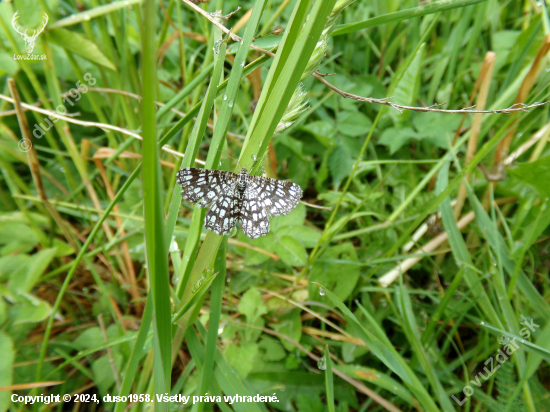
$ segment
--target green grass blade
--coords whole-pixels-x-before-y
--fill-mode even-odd
[[[326,294],[330,299],[342,312],[348,321],[352,323],[356,326],[360,336],[363,341],[376,357],[401,378],[418,400],[424,409],[428,411],[439,411],[436,405],[430,395],[404,359],[398,354],[391,343],[388,339],[381,340],[365,328],[354,315],[334,293],[320,285],[325,290]]]
[[[159,154],[156,136],[155,101],[155,87],[157,83],[156,68],[156,52],[154,39],[156,31],[155,26],[155,14],[156,8],[154,0],[144,0],[144,26],[142,34],[143,64],[142,104],[141,109],[143,142],[142,146],[143,170],[142,174],[147,265],[151,286],[150,292],[153,300],[153,305],[155,336],[155,360],[161,363],[155,365],[155,388],[158,393],[164,393],[170,389],[171,365],[171,327],[170,299],[168,269],[168,251],[166,244],[164,214],[162,205]],[[159,408],[164,409],[168,406],[164,404],[157,404]]]
[[[405,20],[417,17],[419,17],[444,11],[476,4],[487,0],[452,0],[450,1],[438,1],[420,6],[378,16],[360,22],[338,25],[332,34],[332,36],[337,36],[361,30],[372,27],[378,26],[392,22]]]
[[[327,399],[327,404],[329,412],[335,412],[334,395],[334,387],[332,366],[332,362],[328,345],[325,348],[325,352],[324,357],[326,361],[325,379]]]

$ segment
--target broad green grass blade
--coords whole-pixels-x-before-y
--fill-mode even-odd
[[[155,334],[155,360],[161,363],[155,365],[155,388],[158,394],[169,391],[171,374],[171,344],[172,340],[171,327],[170,299],[168,269],[168,250],[166,246],[165,227],[161,187],[159,153],[156,136],[155,101],[155,87],[157,83],[156,68],[156,52],[154,39],[156,31],[155,26],[155,14],[156,8],[154,0],[144,0],[144,26],[142,34],[143,64],[143,94],[141,110],[143,143],[142,144],[143,171],[142,175],[143,187],[147,266],[151,285],[150,291],[153,301],[153,311]],[[167,409],[167,404],[157,404],[160,409]]]

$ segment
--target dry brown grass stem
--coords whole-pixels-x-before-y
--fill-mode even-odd
[[[477,106],[482,110],[486,107],[488,95],[492,77],[496,59],[496,53],[488,51],[485,56],[480,73],[476,82],[476,86],[479,82],[479,92],[477,100]],[[476,113],[473,117],[464,165],[465,166],[469,164],[475,155],[478,144],[478,138],[481,127],[483,115],[482,113]],[[457,202],[454,209],[455,220],[460,217],[467,194],[466,186],[465,182],[469,182],[471,173],[468,173],[460,185],[457,197]]]
[[[76,253],[79,249],[65,222],[57,211],[50,203],[46,194],[43,183],[38,159],[34,145],[33,136],[30,130],[22,105],[18,90],[14,80],[10,78],[8,84],[13,99],[10,99],[14,105],[21,131],[22,138],[30,145],[27,155],[28,162],[32,177],[39,197],[51,216],[59,227],[63,234],[67,242]]]

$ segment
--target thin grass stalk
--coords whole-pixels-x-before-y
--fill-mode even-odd
[[[327,404],[329,412],[335,412],[335,406],[334,402],[335,398],[334,393],[333,370],[332,364],[332,360],[330,356],[329,346],[327,345],[325,348],[325,352],[324,357],[326,361],[325,379],[325,383],[327,399]]]

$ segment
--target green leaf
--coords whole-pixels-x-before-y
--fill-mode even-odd
[[[301,338],[302,332],[302,326],[300,313],[300,309],[295,309],[279,317],[277,323],[270,324],[270,327],[276,331],[288,337],[294,341],[299,343]],[[291,343],[285,339],[279,338],[283,346],[287,351],[291,352],[295,350],[295,346]]]
[[[370,130],[372,127],[372,122],[367,116],[360,112],[342,111],[337,114],[337,122],[336,126],[338,131],[343,134],[354,137],[363,136],[370,132]]]
[[[111,357],[108,353],[101,357],[92,363],[91,367],[94,377],[94,381],[97,383],[100,394],[103,395],[109,393],[109,389],[114,385],[115,381],[113,373],[113,368],[111,362]],[[116,370],[120,370],[123,359],[121,354],[117,351],[112,351],[112,357],[116,366]]]
[[[324,357],[326,362],[325,379],[326,387],[327,403],[329,412],[335,412],[334,398],[334,387],[332,365],[332,361],[330,357],[330,352],[327,344],[325,347]]]
[[[20,269],[12,273],[10,277],[9,287],[14,292],[22,292],[26,293],[30,292],[43,274],[57,253],[57,248],[52,248],[48,249],[45,249],[30,257]]]
[[[13,375],[13,370],[12,370],[15,353],[12,339],[9,335],[2,331],[0,331],[0,352],[2,355],[2,359],[0,362],[0,387],[5,387],[10,386],[13,382],[12,373]],[[11,402],[11,391],[0,391],[0,411],[7,411]]]
[[[292,266],[303,266],[306,264],[307,254],[305,249],[303,245],[297,240],[289,236],[281,236],[275,245],[275,251],[280,258],[286,263]]]
[[[17,297],[19,303],[10,308],[10,316],[14,325],[28,323],[35,323],[40,322],[48,317],[51,312],[51,308],[48,303],[30,294],[21,294]]]
[[[4,244],[8,244],[16,241],[22,243],[30,245],[35,245],[38,243],[38,239],[32,229],[26,224],[13,221],[4,220],[0,220],[0,245]]]
[[[336,130],[333,122],[326,120],[319,120],[297,128],[301,130],[306,131],[313,135],[322,145],[328,148],[333,146],[337,143],[334,140]]]
[[[244,343],[239,346],[234,345],[233,343],[230,343],[226,348],[224,355],[227,362],[235,368],[243,378],[246,378],[253,368],[257,356],[259,352],[259,348],[257,344],[253,343]]]
[[[100,51],[97,45],[82,35],[76,32],[63,29],[54,29],[49,32],[49,40],[54,43],[70,52],[80,56],[94,63],[115,71],[117,70],[116,66]]]
[[[286,215],[281,216],[277,216],[271,220],[270,225],[272,231],[276,232],[280,227],[294,225],[302,225],[304,221],[306,213],[305,205],[299,203],[293,211]]]
[[[539,194],[542,198],[546,198],[550,197],[550,154],[537,160],[532,162],[519,164],[515,167],[511,169],[508,169],[508,173],[515,178],[536,189]]]
[[[348,176],[351,172],[353,167],[352,157],[347,147],[343,144],[339,144],[335,149],[331,151],[328,161],[329,168],[333,178],[334,185],[338,187],[344,178]]]
[[[99,346],[105,342],[101,331],[99,327],[91,327],[79,333],[81,334],[72,342],[73,346],[80,351],[85,350],[89,350],[95,348]]]
[[[409,127],[403,128],[391,128],[384,130],[380,139],[378,142],[381,145],[388,147],[390,150],[390,154],[393,154],[397,151],[402,147],[408,144],[413,140],[417,140],[419,136],[413,129]]]
[[[278,238],[284,236],[289,236],[299,241],[303,246],[307,248],[311,248],[315,247],[321,235],[320,233],[312,228],[306,226],[298,225],[290,225],[288,226],[283,226],[278,229],[274,235]]]
[[[420,80],[420,76],[425,46],[421,46],[410,65],[396,86],[393,94],[394,96],[393,102],[405,105],[412,105],[418,93]],[[389,112],[392,117],[402,116],[399,112],[398,112],[394,110]]]
[[[361,30],[371,27],[379,26],[396,21],[400,21],[423,16],[443,11],[475,4],[482,2],[487,0],[442,0],[416,7],[392,12],[380,15],[363,21],[346,24],[342,24],[337,27],[332,34],[332,36],[336,36]]]
[[[321,283],[327,287],[340,299],[344,301],[348,298],[355,287],[359,278],[360,272],[359,266],[354,264],[358,259],[357,254],[352,244],[348,242],[331,248],[321,255],[314,265],[310,276],[310,283],[308,287],[310,299],[332,305],[329,300],[319,295],[319,291],[317,286],[311,282],[316,282]]]
[[[281,344],[274,340],[267,338],[259,342],[259,347],[265,351],[265,352],[262,358],[267,361],[278,361],[283,359],[286,357],[286,353],[284,349]]]
[[[246,317],[248,323],[254,323],[261,316],[267,313],[267,308],[261,298],[260,292],[255,288],[251,288],[242,296],[238,306],[238,311]]]
[[[254,246],[270,252],[274,252],[275,236],[272,230],[265,236],[255,239],[250,239],[244,235],[242,231],[238,235],[239,239]],[[245,253],[245,261],[247,265],[257,265],[271,259],[270,256],[252,249],[246,248],[238,248]]]

